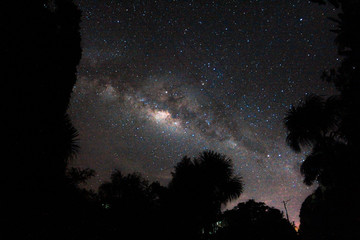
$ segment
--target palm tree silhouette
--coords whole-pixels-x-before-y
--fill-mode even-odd
[[[316,95],[310,95],[299,106],[290,108],[284,120],[288,133],[286,140],[288,145],[296,152],[300,152],[303,147],[312,147],[312,151],[305,159],[301,166],[301,172],[304,177],[304,182],[308,185],[312,185],[315,180],[317,180],[324,184],[330,184],[328,177],[335,169],[331,169],[334,165],[335,158],[339,156],[339,152],[343,153],[342,149],[344,144],[341,137],[342,135],[339,130],[340,118],[340,98],[337,96],[333,96],[326,99]]]
[[[360,57],[359,36],[356,24],[359,20],[360,1],[330,0],[312,0],[313,2],[324,3],[329,2],[341,10],[337,19],[332,18],[338,25],[334,31],[337,35],[335,42],[338,48],[338,54],[343,57],[339,67],[323,74],[322,79],[333,84],[340,94],[330,97],[325,100],[321,97],[312,95],[297,107],[292,107],[285,118],[285,125],[288,131],[287,143],[294,151],[299,152],[306,146],[312,147],[310,154],[306,157],[300,168],[306,184],[311,185],[316,181],[319,185],[315,192],[306,199],[301,208],[300,217],[301,223],[299,231],[302,239],[358,239],[360,235],[357,225],[360,209],[357,203],[359,188],[359,173],[360,165],[358,160],[360,141],[360,125],[357,117],[360,107],[360,99],[358,95],[360,87]]]
[[[232,160],[224,155],[211,151],[204,151],[198,157],[193,160],[185,156],[175,167],[175,171],[172,174],[173,178],[169,184],[169,190],[174,207],[172,209],[178,225],[188,229],[194,234],[198,234],[201,229],[205,235],[210,232],[213,225],[220,214],[222,204],[239,197],[243,190],[243,183],[241,177],[235,175],[232,165]]]
[[[316,95],[311,95],[306,97],[303,103],[296,107],[292,106],[285,117],[284,122],[288,132],[287,138],[286,140],[289,146],[296,152],[300,152],[302,146],[311,146],[315,144],[323,142],[331,133],[337,123],[337,107],[338,98],[335,96],[325,100],[321,97]]]
[[[173,178],[169,185],[169,189],[183,190],[188,191],[189,189],[193,189],[197,191],[203,191],[212,196],[211,199],[215,202],[222,204],[239,197],[243,190],[243,185],[241,177],[235,176],[232,164],[232,160],[224,155],[211,151],[204,151],[196,158],[193,161],[189,158],[185,156],[175,167],[175,172],[172,173]]]

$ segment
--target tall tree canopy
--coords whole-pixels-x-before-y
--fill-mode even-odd
[[[285,125],[288,131],[287,142],[294,151],[299,152],[306,146],[312,147],[311,152],[306,157],[300,168],[306,184],[311,185],[315,182],[319,183],[319,188],[303,203],[300,215],[301,219],[300,232],[304,239],[355,239],[360,237],[360,233],[355,226],[359,224],[360,207],[356,204],[357,196],[360,191],[358,183],[360,178],[358,173],[360,169],[359,155],[360,143],[360,125],[358,119],[360,108],[360,99],[357,95],[360,91],[360,39],[358,30],[360,6],[360,0],[343,1],[339,0],[328,0],[332,4],[341,10],[337,18],[329,18],[338,24],[337,29],[333,30],[337,35],[335,39],[339,55],[343,57],[340,66],[324,73],[322,78],[336,87],[338,94],[327,98],[313,95],[308,97],[299,105],[290,109],[285,119]],[[324,4],[328,1],[318,0],[312,0],[318,3]]]
[[[256,240],[264,239],[293,240],[297,239],[297,234],[294,228],[284,217],[282,212],[277,209],[267,206],[261,202],[256,202],[253,200],[248,200],[247,202],[239,203],[234,209],[224,212],[223,216],[220,223],[220,228],[216,233],[215,239],[220,240],[224,239],[229,240],[233,239]]]
[[[17,220],[5,222],[18,228],[14,233],[23,233],[31,236],[35,230],[34,226],[44,226],[32,237],[40,239],[49,233],[57,220],[51,217],[61,212],[62,206],[53,207],[63,202],[65,204],[65,197],[66,167],[69,160],[75,156],[78,147],[76,143],[77,133],[66,113],[68,106],[72,89],[76,81],[76,69],[81,57],[80,36],[79,27],[81,12],[71,0],[21,0],[17,1],[1,1],[0,12],[2,37],[0,41],[1,72],[2,92],[1,97],[2,115],[4,120],[3,127],[3,149],[7,156],[2,158],[5,171],[2,183],[5,189],[4,206],[15,206],[10,218]]]
[[[186,156],[175,166],[175,170],[172,174],[173,178],[169,184],[169,188],[171,203],[170,209],[174,219],[180,229],[179,232],[184,232],[186,228],[193,233],[199,233],[202,229],[206,232],[211,231],[212,224],[214,223],[221,212],[221,205],[230,200],[238,198],[242,192],[243,188],[243,184],[241,178],[235,175],[232,164],[232,160],[224,155],[211,151],[204,151],[197,157],[192,160]]]

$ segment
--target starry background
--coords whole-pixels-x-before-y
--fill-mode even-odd
[[[112,171],[118,169],[125,173],[139,172],[150,181],[158,181],[164,185],[169,182],[174,165],[185,155],[196,156],[203,150],[209,149],[225,154],[233,160],[236,173],[243,177],[245,189],[239,200],[228,204],[227,209],[239,202],[252,198],[284,211],[283,201],[290,200],[287,205],[291,220],[299,225],[299,210],[303,201],[315,188],[303,185],[299,169],[305,153],[296,155],[285,145],[286,131],[283,125],[283,119],[288,109],[306,95],[312,93],[329,96],[334,90],[319,79],[323,70],[336,66],[338,60],[333,40],[335,36],[329,30],[335,27],[325,16],[335,16],[335,9],[300,0],[177,1],[165,1],[75,0],[83,12],[81,27],[83,55],[78,70],[78,80],[73,90],[69,112],[73,122],[79,133],[80,152],[72,166],[84,168],[90,167],[98,173],[89,183],[89,187],[95,189],[103,182],[108,180]]]

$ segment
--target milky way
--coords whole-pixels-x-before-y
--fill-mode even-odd
[[[299,169],[304,154],[294,154],[285,144],[286,132],[283,125],[283,118],[291,104],[297,104],[301,98],[310,92],[326,95],[334,91],[320,79],[321,71],[337,65],[336,51],[333,41],[334,35],[328,31],[334,26],[325,17],[334,14],[334,9],[323,7],[304,1],[104,1],[76,0],[83,13],[81,29],[82,37],[83,57],[78,69],[78,80],[73,92],[69,113],[80,134],[80,154],[72,164],[79,167],[90,167],[97,171],[97,175],[89,184],[94,188],[107,179],[115,168],[127,173],[138,171],[151,181],[158,181],[165,185],[169,181],[173,167],[184,155],[197,156],[199,152],[209,149],[225,154],[233,160],[236,173],[243,177],[245,189],[238,202],[251,198],[284,210],[282,201],[289,200],[288,207],[291,220],[297,223],[301,203],[313,190],[303,184]]]

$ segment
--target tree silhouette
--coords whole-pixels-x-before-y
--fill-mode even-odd
[[[99,200],[102,206],[106,211],[104,220],[107,226],[105,228],[107,232],[105,236],[109,237],[120,236],[126,236],[137,239],[148,237],[155,236],[156,232],[161,231],[158,225],[159,192],[163,191],[163,188],[156,182],[151,184],[138,173],[123,175],[119,170],[115,170],[111,176],[111,181],[102,184],[99,188]]]
[[[95,175],[95,171],[91,169],[88,168],[84,169],[75,168],[71,168],[67,170],[67,177],[70,184],[74,186],[79,187],[79,183],[80,184],[86,183],[87,180]]]
[[[247,202],[238,204],[234,209],[224,212],[222,219],[219,223],[220,227],[217,232],[214,239],[220,240],[225,239],[252,239],[285,239],[289,240],[298,238],[294,226],[287,221],[279,210],[268,206],[261,202],[256,202],[253,200],[248,200]]]
[[[241,178],[235,175],[232,166],[232,161],[224,155],[211,151],[204,151],[198,157],[193,160],[185,156],[175,167],[175,171],[172,174],[173,177],[168,187],[169,189],[170,199],[168,208],[171,214],[170,218],[174,220],[175,229],[172,228],[174,237],[196,238],[202,233],[205,235],[209,234],[212,230],[213,225],[217,220],[221,212],[221,205],[232,199],[239,197],[243,189],[243,184]]]
[[[306,199],[302,206],[300,215],[301,219],[300,232],[303,239],[356,239],[360,237],[360,232],[356,226],[359,222],[360,207],[356,205],[357,194],[360,190],[358,183],[360,179],[358,173],[360,169],[360,165],[358,160],[360,143],[360,127],[358,120],[360,105],[360,99],[357,95],[360,90],[360,46],[360,40],[356,26],[359,21],[360,1],[329,0],[328,2],[341,9],[337,19],[330,18],[338,24],[338,28],[333,30],[337,35],[335,42],[338,47],[338,52],[343,59],[339,68],[324,72],[322,78],[326,81],[334,84],[340,94],[326,98],[313,95],[306,98],[304,102],[298,106],[290,109],[285,119],[285,125],[288,131],[287,142],[295,152],[300,152],[304,146],[312,147],[311,152],[306,157],[300,169],[304,177],[304,181],[307,185],[311,185],[316,181],[319,185],[318,189]],[[327,1],[315,0],[313,1],[323,4]]]
[[[123,176],[123,174],[117,169],[111,176],[111,182],[107,182],[102,184],[99,188],[99,196],[102,203],[106,205],[106,207],[120,211],[127,211],[128,209],[132,209],[132,211],[137,211],[135,210],[146,206],[151,200],[151,194],[149,190],[149,183],[138,173],[134,173]]]
[[[292,106],[285,118],[285,125],[288,131],[287,142],[290,147],[296,152],[300,152],[302,146],[310,146],[323,143],[330,135],[334,134],[333,130],[336,125],[338,117],[337,116],[337,109],[333,106],[337,106],[336,101],[336,97],[332,97],[325,100],[321,97],[316,95],[309,95],[303,103],[296,107]]]
[[[3,94],[1,94],[2,113],[4,121],[3,136],[3,145],[4,152],[10,153],[4,162],[6,171],[2,176],[1,182],[5,192],[2,205],[13,210],[10,215],[2,215],[1,220],[13,234],[18,234],[20,238],[35,239],[47,239],[57,231],[61,232],[65,226],[59,219],[68,213],[66,204],[69,197],[66,176],[66,169],[68,161],[76,154],[77,148],[76,141],[77,133],[66,113],[69,102],[71,92],[76,80],[76,68],[81,56],[79,25],[81,12],[71,0],[36,0],[32,1],[20,0],[18,1],[2,1],[0,9],[2,38],[0,47],[2,63],[1,67]]]

